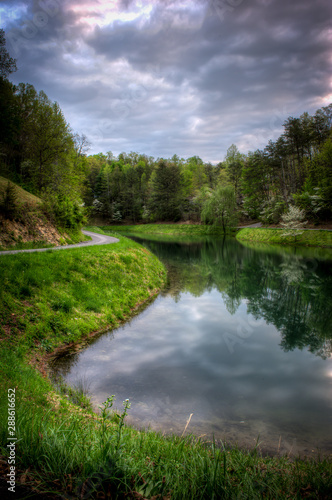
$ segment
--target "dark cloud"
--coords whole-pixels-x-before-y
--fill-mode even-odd
[[[217,161],[222,159],[229,145],[234,142],[245,151],[261,147],[281,133],[283,121],[290,115],[298,115],[305,111],[311,112],[328,103],[325,99],[330,92],[331,57],[330,40],[328,35],[331,6],[328,0],[309,1],[249,0],[154,1],[139,8],[135,0],[121,0],[112,10],[106,1],[34,0],[17,2],[15,9],[10,1],[0,1],[0,12],[4,19],[9,51],[17,59],[19,71],[13,77],[15,82],[28,81],[59,102],[73,128],[90,136],[94,151],[111,149],[115,152],[135,150],[156,156],[170,156],[176,153],[182,156],[200,155],[204,160]]]

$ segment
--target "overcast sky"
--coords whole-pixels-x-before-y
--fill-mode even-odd
[[[0,0],[1,27],[6,30],[8,52],[17,59],[18,71],[10,76],[13,83],[30,82],[38,90],[44,90],[50,99],[59,103],[74,132],[86,134],[91,144],[91,153],[111,151],[115,154],[133,151],[159,157],[171,157],[174,153],[186,158],[195,155],[214,163],[223,160],[228,147],[234,142],[243,153],[265,146],[270,138],[276,139],[282,131],[282,124],[288,116],[300,116],[305,110],[311,114],[332,101],[331,76],[331,30],[332,0],[112,0]]]

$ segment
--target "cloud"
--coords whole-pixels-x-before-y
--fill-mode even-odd
[[[45,0],[29,2],[23,0],[13,9],[9,1],[0,2],[0,12],[4,19],[9,51],[17,59],[19,70],[13,77],[14,82],[27,81],[46,92],[52,100],[57,100],[73,128],[88,135],[93,145],[93,152],[111,150],[115,153],[134,150],[155,156],[171,156],[175,153],[185,157],[198,154],[205,161],[221,161],[231,143],[235,143],[245,151],[264,146],[270,138],[276,138],[282,131],[282,123],[290,115],[297,116],[305,111],[311,113],[326,103],[326,96],[331,93],[331,59],[329,21],[332,9],[328,0],[311,1],[244,0],[158,1],[142,3],[137,1],[105,1]]]

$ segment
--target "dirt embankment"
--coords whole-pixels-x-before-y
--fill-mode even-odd
[[[20,220],[11,220],[6,218],[0,214],[0,246],[4,248],[13,246],[19,243],[38,242],[42,242],[46,244],[59,245],[64,242],[64,238],[54,226],[43,216],[32,212],[27,212],[24,217],[25,218],[20,217]]]

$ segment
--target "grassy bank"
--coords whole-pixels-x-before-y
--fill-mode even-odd
[[[151,254],[138,245],[121,236],[120,242],[116,244],[72,249],[59,252],[51,250],[41,253],[10,255],[0,255],[1,292],[0,311],[1,324],[0,335],[3,340],[25,348],[41,348],[49,351],[60,344],[74,342],[93,331],[117,325],[118,321],[128,317],[137,305],[145,301],[159,289],[163,282],[165,272],[159,261]]]
[[[106,231],[127,232],[133,232],[143,234],[151,234],[174,235],[191,235],[195,236],[204,235],[222,235],[224,234],[221,226],[217,226],[194,224],[140,224],[136,225],[110,226],[102,226],[102,229]]]
[[[112,414],[112,398],[105,402],[100,416],[95,415],[82,397],[75,398],[81,405],[76,407],[68,400],[74,391],[67,390],[63,396],[56,393],[49,380],[43,377],[27,360],[37,361],[60,345],[82,341],[90,332],[104,328],[108,325],[116,326],[122,318],[129,317],[137,304],[145,301],[159,289],[165,278],[164,268],[155,257],[138,245],[120,236],[120,243],[96,247],[0,257],[1,289],[0,314],[1,322],[0,341],[0,432],[1,454],[8,457],[8,389],[15,389],[15,435],[18,439],[15,445],[15,462],[18,482],[32,485],[43,491],[54,491],[73,499],[102,498],[153,499],[269,498],[273,499],[328,498],[330,485],[331,465],[328,460],[290,460],[286,457],[261,458],[258,447],[248,452],[228,448],[220,443],[204,443],[193,437],[164,437],[154,432],[140,432],[124,425],[129,402]]]
[[[301,231],[295,236],[282,236],[283,229],[269,228],[244,228],[237,233],[236,238],[240,241],[248,241],[266,243],[306,246],[327,247],[332,247],[332,231],[320,230],[306,230],[301,233]]]

